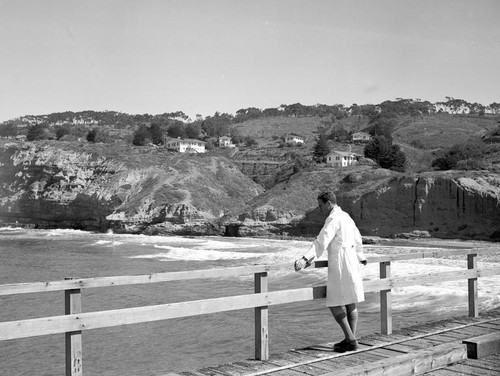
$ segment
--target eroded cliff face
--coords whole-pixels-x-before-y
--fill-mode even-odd
[[[500,240],[500,175],[481,172],[446,171],[448,172],[432,172],[411,176],[397,175],[378,181],[370,187],[358,187],[339,196],[339,203],[343,209],[351,214],[363,234],[385,237],[417,231],[429,233],[433,237],[493,240]]]
[[[252,200],[251,205],[252,209],[240,215],[239,226],[233,225],[233,232],[252,235],[270,233],[298,236],[316,236],[322,227],[325,218],[317,208],[316,198],[318,193],[324,190],[331,190],[337,193],[339,205],[353,217],[363,235],[386,237],[414,235],[447,238],[489,240],[496,241],[500,240],[500,175],[484,172],[466,172],[460,171],[432,172],[411,176],[386,170],[367,167],[360,167],[355,169],[345,170],[329,170],[305,172],[295,176],[286,183],[278,186]]]
[[[110,229],[127,232],[142,232],[157,224],[163,224],[170,232],[185,231],[188,226],[199,226],[200,222],[213,222],[228,212],[241,208],[247,201],[261,193],[263,189],[242,173],[231,163],[223,158],[172,154],[159,150],[133,149],[122,150],[126,158],[113,158],[106,154],[105,146],[86,147],[80,151],[71,146],[66,148],[48,143],[29,143],[23,144],[9,143],[0,148],[0,219],[5,223],[29,224],[39,228],[71,228],[102,231]],[[226,229],[210,226],[209,230],[214,233],[224,233]]]

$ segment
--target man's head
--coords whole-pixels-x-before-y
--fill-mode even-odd
[[[326,191],[319,194],[317,199],[320,210],[323,214],[329,214],[333,208],[337,203],[337,201],[336,197],[334,193],[329,191]]]

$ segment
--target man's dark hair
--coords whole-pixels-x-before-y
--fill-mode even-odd
[[[335,205],[337,204],[337,200],[335,195],[334,193],[329,191],[326,191],[319,194],[317,199],[320,200],[325,203],[330,202]]]

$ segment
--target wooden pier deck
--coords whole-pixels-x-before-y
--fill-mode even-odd
[[[444,320],[397,330],[389,335],[375,334],[359,338],[360,349],[354,352],[338,353],[332,351],[333,343],[318,344],[305,348],[293,349],[284,354],[270,355],[267,361],[247,360],[194,370],[168,374],[164,376],[258,376],[262,375],[277,376],[313,376],[390,375],[397,376],[422,374],[434,376],[467,375],[500,375],[500,308],[475,318],[468,317]],[[496,338],[496,342],[486,344],[491,353],[477,359],[467,358],[467,346],[464,341],[484,335]]]

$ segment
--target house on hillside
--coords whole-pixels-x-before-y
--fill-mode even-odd
[[[352,141],[355,143],[367,143],[371,141],[371,136],[369,133],[365,132],[357,132],[352,134]]]
[[[304,144],[305,142],[305,137],[302,136],[294,133],[290,133],[285,136],[285,144],[289,143],[294,144]]]
[[[223,136],[218,138],[218,146],[222,148],[226,148],[235,147],[231,140],[231,137],[227,136]]]
[[[206,142],[194,139],[189,139],[173,138],[167,140],[165,144],[166,148],[172,150],[183,153],[185,152],[190,153],[205,153],[205,148]]]
[[[335,167],[345,167],[357,164],[358,160],[358,154],[351,152],[337,151],[333,151],[326,156],[326,164]]]

